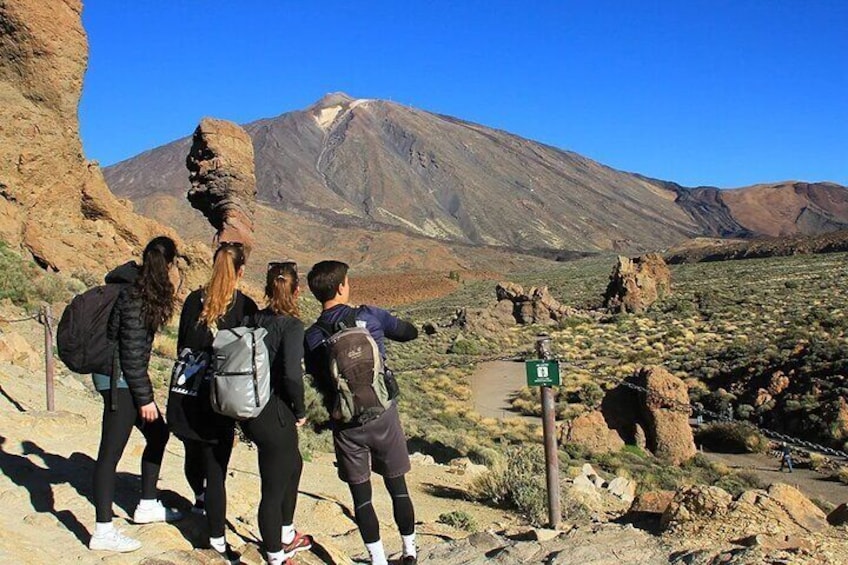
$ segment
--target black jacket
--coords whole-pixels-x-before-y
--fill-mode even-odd
[[[148,368],[152,349],[154,334],[146,328],[142,314],[142,300],[135,286],[128,285],[119,295],[110,316],[107,332],[108,339],[117,343],[120,367],[136,405],[140,407],[148,404],[154,400],[152,385],[148,375]]]
[[[304,325],[299,319],[285,315],[278,315],[265,308],[255,316],[255,324],[269,331],[265,339],[271,362],[271,384],[272,390],[292,411],[297,419],[305,418],[306,414],[305,406],[302,362],[304,350]]]
[[[230,441],[235,424],[234,420],[213,411],[209,402],[208,389],[202,389],[199,397],[179,399],[178,395],[170,394],[167,409],[168,422],[171,430],[179,439],[215,443],[219,441]],[[187,348],[197,352],[205,351],[211,354],[214,337],[209,328],[199,321],[203,306],[203,289],[198,289],[188,295],[181,311],[177,344],[178,353]],[[254,301],[238,290],[227,312],[217,323],[218,329],[227,329],[246,325],[258,309]]]

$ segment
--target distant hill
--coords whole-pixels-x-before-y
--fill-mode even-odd
[[[723,191],[710,187],[693,188],[619,171],[581,156],[483,126],[381,100],[357,99],[338,93],[324,97],[310,107],[245,125],[254,142],[259,200],[269,208],[295,215],[306,229],[348,229],[391,231],[453,244],[484,245],[565,257],[575,252],[660,250],[698,236],[743,237],[764,234],[818,233],[848,225],[848,189],[834,184],[786,183]],[[167,194],[181,200],[189,187],[184,162],[191,140],[187,137],[151,150],[105,169],[106,180],[115,193],[139,203]],[[144,210],[160,220],[167,211],[159,206]]]

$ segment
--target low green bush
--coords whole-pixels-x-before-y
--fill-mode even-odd
[[[438,517],[437,522],[459,529],[471,532],[476,532],[478,528],[476,521],[472,515],[460,510],[458,511],[452,511],[447,513],[443,513]]]
[[[766,451],[768,447],[768,440],[753,427],[742,423],[734,422],[720,422],[705,425],[698,430],[695,435],[695,442],[712,451],[728,453],[760,453]]]

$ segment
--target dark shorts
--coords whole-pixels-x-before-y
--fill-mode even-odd
[[[333,430],[334,446],[337,459],[339,479],[350,484],[360,484],[369,480],[371,470],[384,477],[390,478],[401,476],[407,473],[411,467],[406,441],[399,417],[396,404],[391,406],[381,417],[362,426]]]

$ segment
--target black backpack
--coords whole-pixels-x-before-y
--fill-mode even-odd
[[[88,290],[74,297],[65,309],[57,328],[57,345],[59,357],[71,371],[82,374],[97,373],[112,376],[116,342],[110,341],[107,336],[107,328],[110,315],[120,293],[128,284],[106,284]]]

